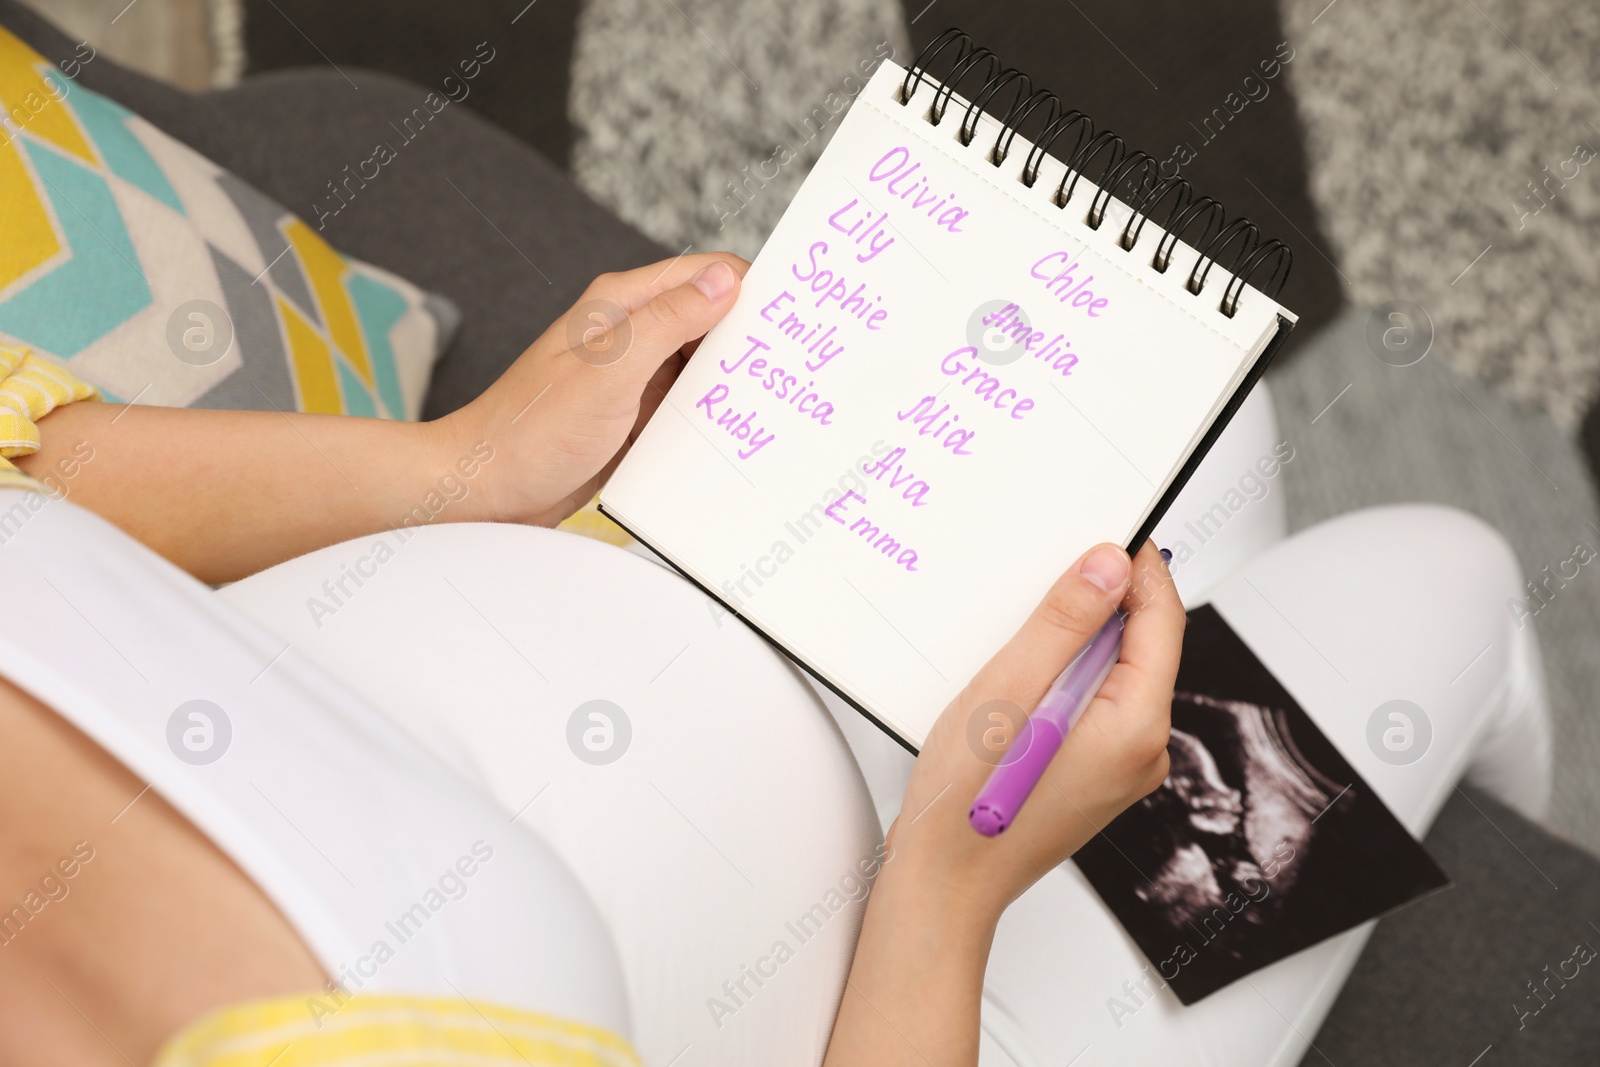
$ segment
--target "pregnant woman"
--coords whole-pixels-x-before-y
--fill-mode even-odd
[[[19,358],[4,383],[17,466],[0,490],[0,570],[13,622],[0,633],[0,873],[0,1058],[14,1063],[296,1066],[323,1063],[892,1064],[1048,1063],[1096,1047],[1112,1062],[1294,1062],[1336,993],[1368,931],[1328,941],[1187,1009],[1155,992],[1142,959],[1064,859],[1167,775],[1168,718],[1185,614],[1156,550],[1092,549],[1060,578],[1022,629],[946,710],[916,764],[852,714],[840,718],[851,745],[791,666],[685,582],[640,556],[548,529],[592,496],[700,338],[733,304],[745,263],[703,254],[597,279],[583,296],[627,308],[633,339],[626,352],[560,318],[475,403],[425,425],[331,416],[128,407],[84,400],[68,379]],[[1537,648],[1500,610],[1519,582],[1505,544],[1474,520],[1436,508],[1391,508],[1340,519],[1274,545],[1268,502],[1209,541],[1178,575],[1186,593],[1206,593],[1415,833],[1423,830],[1463,770],[1529,813],[1543,804],[1547,752]],[[996,841],[972,833],[964,814],[990,767],[967,742],[972,714],[996,698],[1028,707],[1118,604],[1132,613],[1121,660],[1014,827]],[[1430,709],[1433,747],[1416,767],[1362,759],[1366,711],[1400,693]],[[1174,511],[1177,522],[1275,447],[1264,398],[1247,407]],[[396,531],[397,520],[441,492],[451,500],[432,525]],[[28,475],[70,486],[70,502],[35,491]]]
[[[12,612],[0,638],[0,1060],[38,1064],[298,1065],[327,1063],[888,1064],[1055,1063],[1096,1048],[1103,1062],[1295,1062],[1369,932],[1353,930],[1185,1009],[1149,981],[1147,965],[1065,859],[1124,808],[1162,783],[1184,612],[1161,556],[1100,545],[1066,571],[1024,626],[945,711],[916,764],[852,713],[834,722],[790,665],[686,582],[639,555],[547,529],[592,495],[704,332],[732,306],[745,263],[704,254],[597,279],[584,295],[628,309],[633,339],[620,361],[589,358],[612,343],[559,319],[472,405],[426,425],[330,416],[144,408],[85,401],[62,377],[17,360],[0,392],[38,431],[0,491],[0,573]],[[1276,543],[1270,501],[1212,537],[1177,576],[1187,596],[1203,591],[1414,832],[1422,832],[1463,771],[1530,814],[1544,802],[1548,750],[1537,648],[1501,609],[1520,581],[1504,543],[1475,520],[1437,508],[1389,508],[1347,517]],[[964,814],[990,768],[967,742],[972,713],[999,698],[1028,708],[1119,603],[1132,614],[1119,663],[1014,827],[996,841],[972,833]],[[1264,398],[1247,406],[1172,513],[1178,524],[1281,445]],[[1399,694],[1430,710],[1432,748],[1414,767],[1364,758],[1367,711]],[[440,492],[451,500],[432,525],[395,530],[397,520]],[[70,502],[31,489],[28,474],[70,487]]]
[[[0,480],[0,576],[9,618],[0,631],[0,1063],[263,1067],[351,1064],[952,1065],[1297,1064],[1369,932],[1352,930],[1182,1008],[1066,857],[1167,776],[1168,715],[1186,603],[1208,600],[1414,834],[1422,832],[1464,773],[1532,816],[1548,794],[1548,730],[1534,633],[1505,610],[1524,584],[1505,542],[1473,518],[1435,507],[1376,508],[1285,537],[1281,467],[1330,426],[1276,428],[1264,388],[1255,391],[1154,537],[1176,560],[1101,545],[1068,568],[1021,629],[946,711],[916,762],[853,711],[823,704],[798,671],[727,612],[650,558],[549,529],[592,496],[704,332],[732,306],[745,263],[728,255],[687,256],[594,281],[576,304],[625,307],[630,329],[594,336],[590,317],[562,310],[597,270],[658,258],[647,242],[569,186],[555,166],[462,107],[438,113],[397,164],[332,214],[327,179],[371,153],[373,132],[416,107],[426,88],[363,72],[358,93],[336,69],[249,77],[239,87],[190,97],[134,78],[3,0],[0,18],[85,87],[196,139],[209,156],[284,202],[309,204],[339,244],[453,297],[465,323],[427,398],[445,417],[421,425],[329,416],[168,409],[97,402],[57,367],[0,350]],[[998,698],[1027,708],[1118,603],[1132,612],[1121,662],[1012,829],[996,841],[974,835],[964,815],[989,768],[967,742],[973,713]],[[871,321],[883,313],[824,257],[800,265],[810,299],[766,312],[806,338],[769,395],[827,418],[809,376],[838,350],[803,313],[820,302]],[[1416,761],[1389,763],[1368,746],[1372,711],[1396,699],[1426,710],[1432,737]],[[957,228],[966,213],[894,156],[872,186]],[[1095,284],[1052,255],[1033,274],[1073,315],[1096,315]],[[1024,415],[1028,400],[960,358],[942,369],[958,386]],[[1217,814],[1229,797],[1197,769],[1180,735],[1171,778]],[[1029,353],[1061,373],[1077,358],[1062,338]],[[11,133],[38,116],[3,84]],[[1026,509],[993,517],[995,552]],[[0,202],[0,253],[16,240]]]
[[[56,369],[21,359],[0,390],[38,436],[0,492],[0,566],[14,620],[0,638],[0,868],[26,891],[0,922],[0,1059],[38,1064],[438,1062],[629,1063],[635,1035],[652,1051],[681,1040],[683,1061],[859,1064],[974,1062],[987,951],[1005,906],[1166,775],[1168,713],[1185,616],[1160,555],[1099,546],[1064,574],[1029,621],[944,714],[908,782],[902,815],[884,842],[842,737],[788,667],[669,574],[628,553],[531,527],[554,525],[589,498],[652,411],[695,341],[731,307],[746,263],[704,254],[598,279],[584,295],[628,309],[633,339],[623,358],[597,366],[564,319],[553,324],[478,402],[425,425],[331,416],[138,408],[91,401]],[[965,742],[969,713],[997,698],[1028,707],[1119,604],[1132,614],[1120,662],[1016,826],[997,841],[970,832],[964,814],[989,768]],[[562,744],[573,694],[620,693],[631,709],[579,722],[635,733],[624,779]],[[449,475],[466,486],[445,517],[503,524],[425,528],[385,554],[368,545]],[[270,618],[280,588],[310,636],[278,637],[248,617]],[[615,641],[596,640],[564,581],[577,583]],[[44,496],[25,475],[70,477],[71,502]],[[488,750],[452,729],[505,726]],[[279,582],[210,590],[275,566]],[[374,672],[399,686],[391,696],[352,680]],[[357,565],[314,551],[344,541]],[[310,442],[324,463],[286,463]],[[528,828],[540,808],[562,830]],[[553,629],[528,641],[527,622]]]

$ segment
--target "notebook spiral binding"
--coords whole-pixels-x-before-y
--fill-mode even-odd
[[[1104,155],[1084,224],[1098,231],[1118,190],[1127,189],[1132,211],[1117,240],[1125,253],[1136,246],[1146,222],[1168,204],[1151,267],[1165,274],[1179,246],[1197,223],[1202,227],[1190,245],[1200,251],[1184,284],[1190,293],[1203,293],[1211,268],[1232,249],[1229,275],[1217,310],[1232,319],[1244,291],[1259,270],[1271,260],[1272,271],[1261,291],[1275,298],[1289,277],[1292,250],[1278,238],[1264,238],[1256,225],[1242,216],[1228,222],[1223,204],[1208,196],[1197,196],[1191,183],[1180,176],[1162,177],[1158,161],[1145,151],[1129,150],[1123,138],[1108,129],[1095,130],[1093,120],[1079,109],[1066,109],[1054,92],[1035,88],[1029,76],[1014,68],[1003,67],[997,55],[957,28],[947,29],[932,41],[907,71],[896,102],[909,107],[926,78],[934,92],[925,120],[940,126],[960,84],[978,70],[986,77],[966,108],[957,135],[962,146],[971,146],[984,115],[997,119],[1002,127],[985,158],[997,169],[1004,163],[1019,130],[1036,115],[1043,119],[1019,178],[1030,189],[1037,182],[1044,159],[1062,136],[1075,133],[1071,153],[1058,157],[1067,169],[1050,200],[1061,210],[1070,204],[1080,177]],[[942,78],[934,78],[929,69],[952,45],[957,49]],[[990,110],[991,103],[1009,89],[1009,108]]]

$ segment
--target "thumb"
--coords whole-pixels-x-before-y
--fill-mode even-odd
[[[1034,708],[1057,676],[1100,630],[1127,592],[1131,567],[1129,556],[1121,547],[1107,543],[1092,548],[1061,576],[1011,640],[978,673],[967,688],[968,704],[1004,700],[1029,713]]]
[[[586,362],[614,367],[632,388],[641,390],[663,363],[688,343],[701,337],[731,309],[739,289],[740,278],[726,262],[714,260],[681,284],[658,293],[637,309],[623,314],[619,321],[612,322],[602,338],[587,333],[573,352]],[[601,359],[592,358],[594,353],[606,353]]]

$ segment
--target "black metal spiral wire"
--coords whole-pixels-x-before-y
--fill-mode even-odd
[[[1233,249],[1219,311],[1232,319],[1244,291],[1261,268],[1271,263],[1271,272],[1262,291],[1275,298],[1287,281],[1293,263],[1290,247],[1275,238],[1264,238],[1256,225],[1243,216],[1229,221],[1222,204],[1211,197],[1198,196],[1186,178],[1162,176],[1156,159],[1144,151],[1130,150],[1123,138],[1108,130],[1096,130],[1092,118],[1077,109],[1066,109],[1054,92],[1034,88],[1031,79],[1019,70],[1003,66],[996,55],[956,27],[941,32],[922,52],[903,78],[898,103],[908,107],[925,79],[938,83],[925,119],[937,127],[943,120],[961,82],[982,66],[984,80],[967,105],[958,132],[958,142],[967,147],[975,140],[980,121],[986,115],[996,118],[1002,126],[986,157],[995,168],[1003,164],[1019,131],[1037,115],[1043,118],[1021,172],[1021,182],[1031,189],[1036,183],[1044,160],[1062,137],[1073,134],[1071,151],[1058,156],[1067,169],[1050,199],[1060,209],[1069,206],[1079,180],[1096,160],[1104,157],[1085,221],[1094,230],[1102,225],[1118,189],[1129,189],[1132,212],[1116,241],[1123,252],[1134,249],[1147,221],[1170,199],[1151,264],[1156,271],[1166,273],[1179,244],[1186,241],[1199,252],[1184,284],[1189,293],[1203,293],[1211,268]],[[941,79],[931,76],[930,67],[952,46],[956,50]],[[990,110],[994,101],[1009,86],[1009,107]],[[1192,241],[1185,236],[1198,222],[1201,229]]]

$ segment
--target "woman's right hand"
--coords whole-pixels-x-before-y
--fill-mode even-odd
[[[1005,907],[1048,871],[1065,860],[1129,805],[1154,790],[1166,777],[1171,703],[1186,617],[1162,556],[1148,542],[1131,562],[1124,550],[1109,544],[1090,550],[1062,576],[1012,640],[1001,649],[942,714],[921,750],[875,884],[827,1058],[828,1067],[856,1064],[975,1064],[982,979],[995,927]],[[1120,605],[1129,613],[1119,659],[1009,828],[996,838],[981,837],[968,823],[968,810],[1004,750],[983,744],[989,729],[1036,707],[1051,683]]]
[[[1001,910],[1047,871],[1064,861],[1120,812],[1158,787],[1167,775],[1170,708],[1186,617],[1168,570],[1156,548],[1148,542],[1132,561],[1120,547],[1106,543],[1089,551],[1059,579],[1020,630],[978,674],[937,721],[919,757],[889,842],[902,872],[960,893],[974,908],[973,921],[997,921]],[[1129,614],[1119,659],[1010,827],[995,839],[972,831],[966,816],[972,802],[1005,750],[991,742],[1035,708],[1049,686],[1120,605]]]

